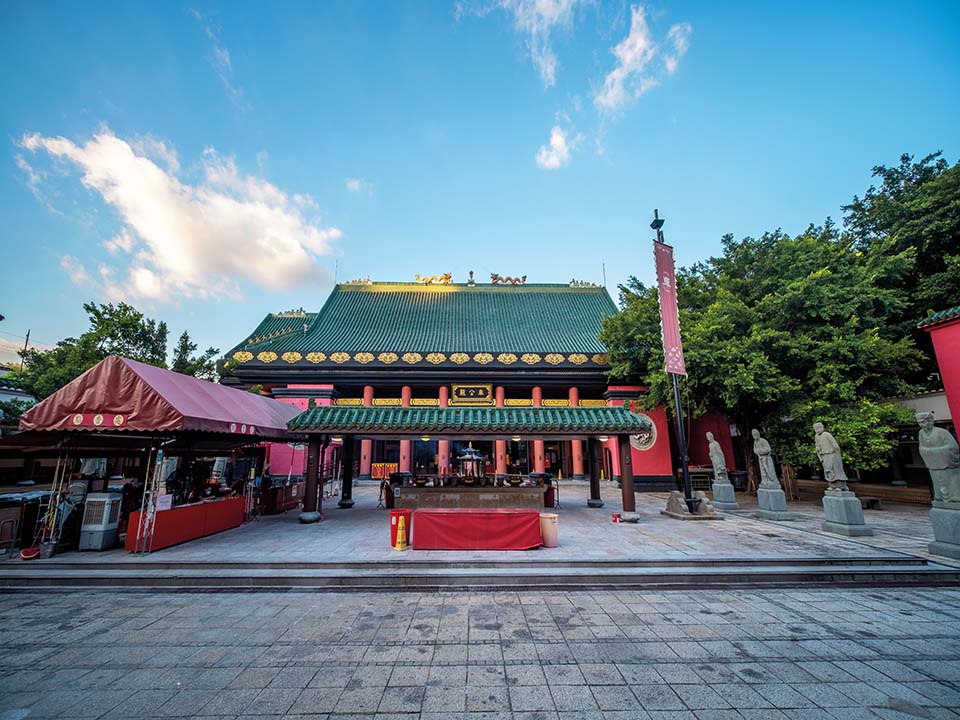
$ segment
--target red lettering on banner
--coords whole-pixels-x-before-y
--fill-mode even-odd
[[[654,249],[661,319],[661,328],[665,359],[665,372],[680,375],[687,375],[683,353],[680,331],[676,290],[675,267],[672,246],[655,241]]]

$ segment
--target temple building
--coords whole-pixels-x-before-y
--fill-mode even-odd
[[[262,392],[303,409],[317,408],[312,428],[330,428],[334,442],[351,437],[343,456],[359,479],[382,478],[394,471],[439,476],[455,473],[457,459],[470,449],[482,456],[486,473],[500,477],[544,471],[561,478],[620,480],[622,456],[618,439],[629,438],[629,459],[636,490],[675,488],[673,457],[665,412],[610,414],[612,408],[628,409],[645,388],[608,382],[609,359],[598,337],[603,319],[619,311],[605,288],[588,283],[528,284],[512,278],[487,284],[468,283],[454,284],[445,276],[424,282],[388,283],[363,280],[337,284],[319,312],[296,310],[269,315],[227,355],[234,365],[233,383],[243,387],[262,386]],[[269,473],[273,475],[303,474],[306,453],[283,444],[271,448]],[[625,416],[641,415],[647,422],[623,435]],[[721,426],[716,433],[729,446],[729,429]]]

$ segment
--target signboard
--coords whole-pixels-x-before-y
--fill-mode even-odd
[[[662,338],[665,357],[665,371],[677,375],[687,375],[683,353],[680,332],[675,277],[675,266],[672,246],[655,240],[654,249],[660,309]]]
[[[161,495],[157,497],[156,508],[157,512],[161,511],[170,510],[172,507],[173,495]]]
[[[453,384],[449,402],[450,406],[493,406],[495,402],[492,385],[488,384]]]

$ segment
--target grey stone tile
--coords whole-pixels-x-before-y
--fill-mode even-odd
[[[209,701],[202,709],[205,714],[229,717],[239,715],[251,706],[259,693],[261,689],[230,689],[212,693]],[[128,717],[136,717],[136,714],[125,716]]]
[[[586,686],[566,685],[553,685],[550,689],[557,712],[575,712],[598,711],[599,707],[590,689]]]
[[[642,708],[648,711],[686,710],[686,706],[668,685],[635,685],[631,688]]]
[[[648,709],[637,696],[636,697],[629,687],[625,686],[591,686],[590,688],[597,703],[600,709],[605,711],[612,710],[628,710],[639,706],[643,708]]]
[[[465,665],[460,665],[442,666],[434,665],[429,669],[427,684],[429,686],[462,687],[466,685],[467,672]]]
[[[347,689],[343,690],[337,701],[333,712],[341,714],[352,713],[375,713],[379,705],[384,688],[378,687],[363,687],[365,688]]]
[[[671,688],[690,710],[725,709],[730,708],[730,704],[719,694],[708,685],[702,685],[683,684],[681,685],[671,685]]]
[[[579,666],[575,665],[545,665],[543,670],[547,683],[551,685],[584,685],[586,682]]]
[[[466,687],[445,687],[439,686],[437,687],[427,687],[423,698],[422,711],[424,715],[429,713],[464,712],[466,708]]]
[[[340,688],[308,688],[299,695],[289,711],[294,714],[311,715],[334,712],[342,691]]]
[[[467,685],[474,686],[486,686],[490,685],[503,686],[507,684],[505,670],[504,666],[494,665],[481,665],[477,666],[468,666],[467,677]]]
[[[542,685],[546,684],[546,678],[540,665],[507,665],[505,668],[506,684],[511,686],[520,685]]]
[[[549,688],[545,686],[518,686],[509,686],[509,697],[511,709],[515,712],[520,711],[552,711],[556,710]]]
[[[489,711],[500,712],[510,710],[509,698],[506,687],[486,686],[478,687],[466,687],[466,711],[471,712],[485,712]]]
[[[260,691],[246,711],[246,714],[283,715],[288,711],[302,691],[295,689],[280,689],[268,688]]]
[[[419,713],[423,702],[424,692],[424,687],[388,687],[383,691],[377,714],[406,712]]]
[[[816,707],[814,702],[804,696],[785,683],[772,683],[768,684],[757,684],[752,686],[754,690],[760,694],[776,708],[781,709],[811,708]]]

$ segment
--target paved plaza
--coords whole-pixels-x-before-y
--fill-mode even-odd
[[[0,719],[28,718],[275,717],[488,720],[724,720],[958,718],[960,705],[960,589],[862,589],[846,590],[534,593],[216,593],[134,594],[82,592],[4,596],[0,611]]]
[[[296,509],[279,516],[264,517],[233,530],[164,549],[140,559],[120,549],[104,552],[72,553],[55,557],[81,563],[106,564],[114,562],[288,563],[385,562],[389,563],[491,561],[508,562],[682,560],[720,558],[787,559],[799,558],[876,557],[899,551],[945,564],[960,565],[946,558],[930,556],[926,547],[934,538],[925,507],[886,503],[883,510],[864,510],[866,522],[876,529],[875,537],[850,538],[821,531],[824,510],[818,501],[788,504],[796,519],[785,523],[754,519],[756,499],[739,492],[742,509],[725,515],[724,521],[677,521],[659,514],[666,505],[667,493],[641,493],[636,496],[640,521],[635,524],[612,524],[610,514],[622,512],[620,489],[610,482],[602,485],[603,509],[588,508],[589,485],[584,482],[563,482],[560,495],[559,524],[560,544],[557,548],[515,552],[441,551],[393,552],[389,545],[388,511],[377,507],[378,486],[366,483],[354,488],[355,507],[347,510],[337,508],[337,497],[324,499],[324,522],[314,525],[299,525]]]

